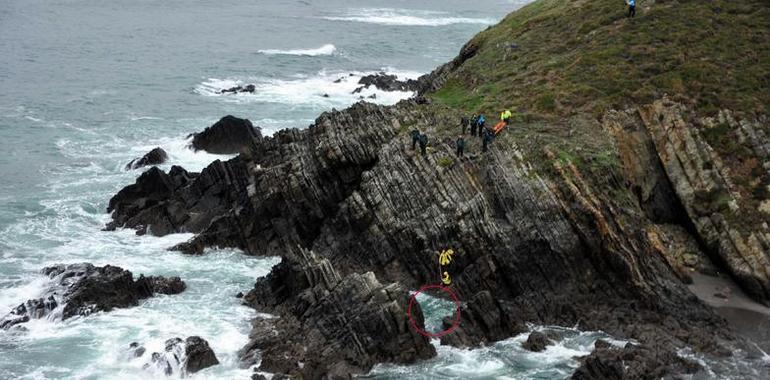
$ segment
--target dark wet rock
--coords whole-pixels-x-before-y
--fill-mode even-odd
[[[522,342],[522,347],[527,350],[535,352],[539,352],[544,351],[546,347],[553,344],[548,337],[544,334],[540,332],[535,331],[535,332],[530,333],[527,340],[523,343]]]
[[[240,299],[241,298],[245,297],[243,296],[245,295],[241,292],[238,292],[235,297]]]
[[[144,368],[148,369],[153,367],[168,376],[178,373],[183,377],[200,371],[219,364],[218,359],[206,340],[197,336],[192,336],[184,340],[177,338],[168,339],[165,343],[165,347],[164,352],[160,353],[156,352],[152,353],[150,362],[145,364]]]
[[[256,86],[253,84],[249,84],[245,86],[236,86],[229,88],[220,90],[220,94],[235,93],[254,93],[256,90]]]
[[[326,94],[326,93],[322,95],[322,97],[327,98],[331,97],[328,95],[330,94]]]
[[[267,377],[261,374],[254,374],[253,376],[252,374],[251,380],[267,380]],[[273,376],[272,379],[275,379],[275,376]]]
[[[408,294],[399,284],[382,285],[372,272],[341,277],[328,261],[301,250],[286,257],[269,276],[258,281],[255,287],[243,300],[260,311],[278,315],[278,319],[255,319],[250,342],[242,354],[247,364],[253,364],[259,356],[261,371],[284,373],[309,379],[330,378],[344,378],[369,371],[374,364],[383,362],[409,363],[435,356],[435,350],[428,340],[410,328],[406,313]],[[415,318],[422,322],[422,315],[418,305],[412,309]]]
[[[209,153],[218,154],[235,154],[240,152],[244,149],[250,147],[254,142],[262,139],[260,128],[255,128],[248,119],[242,119],[229,115],[222,118],[215,124],[201,132],[193,134],[193,139],[191,145],[194,150],[203,150]]]
[[[371,86],[383,91],[416,91],[419,87],[419,83],[417,80],[409,79],[405,81],[400,81],[396,75],[389,75],[383,72],[364,76],[360,79],[358,84],[363,85],[353,91],[353,94],[359,93],[365,89],[369,88]]]
[[[146,351],[145,347],[136,342],[132,342],[129,346],[129,354],[130,352],[132,358],[137,358],[143,356]]]
[[[591,354],[580,359],[581,365],[570,378],[576,380],[600,379],[604,380],[639,379],[659,379],[671,374],[694,374],[702,368],[698,363],[682,358],[672,349],[660,347],[651,347],[643,345],[634,345],[629,343],[624,347],[620,348],[598,343],[595,349]]]
[[[165,162],[168,158],[167,153],[161,148],[157,147],[152,150],[146,154],[142,157],[134,159],[126,165],[126,170],[131,170],[147,166],[159,165]]]
[[[41,272],[50,277],[52,281],[43,298],[25,301],[0,320],[0,328],[6,329],[17,324],[46,317],[56,310],[60,310],[61,315],[56,317],[64,320],[77,316],[86,316],[96,312],[109,311],[115,308],[124,308],[138,305],[139,301],[159,294],[178,294],[186,288],[180,278],[148,277],[141,276],[135,282],[131,272],[115,266],[96,267],[91,264],[84,264],[57,265],[44,268]]]
[[[158,276],[154,276],[146,277],[141,274],[139,278],[136,282],[136,286],[141,287],[145,287],[150,290],[153,294],[163,294],[170,295],[182,293],[186,288],[186,284],[178,277],[169,277],[169,278]]]
[[[213,219],[227,213],[237,200],[242,200],[248,194],[245,184],[238,181],[247,181],[245,167],[237,157],[226,162],[216,161],[200,173],[190,173],[177,166],[172,167],[168,174],[157,168],[152,168],[140,176],[134,184],[126,187],[110,200],[107,212],[112,212],[112,221],[106,226],[105,230],[113,230],[117,228],[135,228],[138,234],[148,233],[159,236],[180,232],[199,232],[208,226]]]
[[[219,364],[218,359],[206,340],[196,336],[192,336],[187,338],[185,342],[185,352],[187,360],[185,364],[185,368],[188,373],[194,373],[209,367]]]

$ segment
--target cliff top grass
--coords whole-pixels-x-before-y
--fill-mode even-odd
[[[498,112],[504,108],[516,109],[520,118],[554,118],[586,112],[598,116],[609,110],[649,103],[667,94],[676,100],[691,104],[700,112],[711,114],[723,108],[750,114],[766,114],[770,106],[770,11],[765,0],[637,0],[637,16],[631,20],[625,17],[626,8],[621,0],[538,0],[509,15],[498,24],[478,34],[468,45],[478,48],[477,53],[449,76],[445,85],[430,96],[442,104],[468,112]]]

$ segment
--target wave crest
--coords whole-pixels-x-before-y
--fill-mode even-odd
[[[284,55],[307,56],[327,56],[332,55],[337,52],[337,48],[332,44],[327,44],[315,49],[296,49],[290,50],[268,49],[258,50],[259,53],[267,55]]]
[[[421,10],[398,9],[386,8],[363,8],[359,9],[351,9],[346,16],[334,16],[324,17],[325,20],[338,21],[358,22],[394,26],[445,26],[455,24],[474,24],[491,25],[497,22],[496,20],[487,18],[456,17],[446,12]]]

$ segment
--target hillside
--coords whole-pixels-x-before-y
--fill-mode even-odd
[[[641,1],[636,18],[626,19],[622,5],[612,0],[539,0],[509,15],[499,24],[475,36],[465,48],[476,50],[475,55],[446,78],[447,83],[432,95],[440,102],[469,111],[510,107],[518,110],[523,118],[554,118],[585,112],[598,116],[610,109],[620,109],[650,103],[666,94],[676,101],[688,104],[704,115],[714,116],[720,109],[732,109],[748,116],[765,115],[770,105],[770,64],[770,12],[765,1],[757,0],[726,1],[722,0],[697,1],[677,0]]]
[[[615,348],[599,345],[575,373],[575,378],[659,378],[666,374],[720,371],[679,355],[684,350],[709,360],[750,359],[746,342],[729,328],[725,321],[687,289],[692,274],[726,272],[759,302],[770,302],[770,237],[768,233],[770,146],[767,136],[768,7],[753,1],[643,1],[636,19],[625,20],[620,2],[600,0],[565,1],[541,0],[513,13],[469,42],[456,59],[421,79],[418,97],[387,108],[362,102],[344,110],[325,112],[307,130],[284,130],[271,137],[254,136],[237,158],[212,164],[198,175],[177,167],[168,172],[149,170],[110,201],[114,227],[130,227],[149,233],[194,232],[195,238],[173,249],[203,255],[208,247],[235,247],[251,255],[281,255],[284,260],[243,299],[248,305],[280,316],[280,322],[258,318],[242,360],[265,371],[314,378],[364,373],[380,362],[410,363],[436,354],[426,337],[417,334],[406,321],[407,290],[437,282],[437,252],[453,248],[452,288],[463,301],[459,328],[442,338],[442,344],[473,348],[529,331],[531,323],[579,327],[584,330],[600,330],[637,343]],[[454,154],[460,116],[484,111],[492,122],[504,106],[516,110],[516,121],[495,139],[487,153],[481,152],[479,139],[466,136],[469,143],[465,159]],[[410,148],[409,130],[418,129],[429,135],[430,148],[425,156]]]

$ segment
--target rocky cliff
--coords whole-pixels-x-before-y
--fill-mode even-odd
[[[365,372],[378,362],[411,362],[434,354],[426,339],[405,327],[406,290],[439,281],[437,255],[442,249],[453,248],[452,288],[463,301],[460,328],[442,338],[444,345],[475,346],[525,332],[527,323],[566,325],[603,331],[639,342],[625,354],[600,348],[577,373],[579,378],[598,377],[609,365],[614,376],[657,377],[669,372],[696,371],[698,366],[675,354],[685,346],[703,355],[722,356],[738,353],[744,342],[685,287],[693,270],[727,271],[758,301],[768,300],[768,216],[770,212],[767,119],[761,108],[708,111],[698,100],[688,101],[671,87],[672,96],[638,97],[636,104],[617,103],[611,96],[567,111],[563,107],[574,93],[566,94],[563,103],[545,100],[532,106],[523,99],[517,120],[482,153],[479,138],[470,136],[465,159],[453,155],[460,116],[473,112],[496,113],[517,97],[518,91],[504,86],[506,67],[527,58],[518,55],[528,44],[505,42],[507,37],[531,41],[534,34],[547,40],[566,1],[540,1],[516,13],[467,44],[458,58],[420,80],[418,97],[387,108],[361,102],[345,110],[324,113],[306,130],[284,130],[271,137],[254,135],[242,155],[225,162],[216,161],[198,175],[176,167],[168,173],[152,168],[110,200],[111,228],[129,227],[158,235],[183,231],[196,232],[196,238],[173,249],[201,255],[206,247],[236,247],[251,255],[277,255],[285,260],[245,298],[248,304],[278,316],[279,321],[255,321],[253,340],[244,350],[244,359],[251,364],[262,349],[262,369],[316,378]],[[657,2],[643,9],[639,24],[654,23],[691,8],[688,4]],[[619,29],[642,28],[619,17],[587,30],[585,60],[591,55],[592,43]],[[552,93],[563,71],[533,62],[531,72],[551,78],[536,94]],[[426,156],[412,150],[408,132],[416,128],[430,136],[430,148]],[[609,6],[610,1],[596,0],[572,4],[578,13]],[[631,372],[607,363],[622,357],[633,364]],[[724,102],[739,108],[755,102]]]

